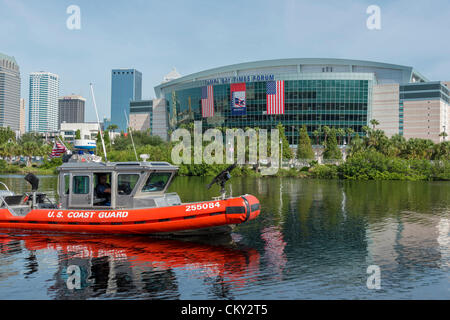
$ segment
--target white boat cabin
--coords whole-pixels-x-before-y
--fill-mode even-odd
[[[74,209],[131,209],[169,206],[182,204],[179,197],[176,193],[165,193],[177,172],[179,168],[166,162],[66,162],[58,168],[59,174],[58,192],[61,208]]]

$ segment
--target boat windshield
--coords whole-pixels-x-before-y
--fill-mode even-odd
[[[155,172],[150,175],[142,189],[143,192],[151,192],[160,191],[164,190],[164,189],[170,178],[172,174],[173,173],[167,172]]]

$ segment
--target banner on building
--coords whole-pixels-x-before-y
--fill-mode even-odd
[[[231,102],[231,115],[234,116],[239,116],[246,115],[246,84],[244,83],[232,83],[234,84],[230,84]]]

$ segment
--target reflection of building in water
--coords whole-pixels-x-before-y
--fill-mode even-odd
[[[130,257],[127,256],[124,249],[101,250],[94,252],[86,246],[85,249],[77,248],[81,251],[69,251],[66,253],[60,254],[58,259],[59,263],[58,270],[54,276],[55,284],[49,288],[49,293],[56,294],[55,299],[86,299],[91,297],[106,296],[112,296],[117,297],[123,294],[127,297],[137,294],[141,297],[150,298],[157,297],[163,295],[170,298],[179,298],[178,286],[172,269],[160,269],[151,265],[141,266],[133,266]],[[75,266],[79,267],[80,273],[80,289],[74,289],[68,287],[67,281],[73,279],[74,273],[68,271],[68,266]]]
[[[270,266],[270,269],[281,279],[284,267],[286,266],[287,260],[284,250],[286,246],[286,242],[284,241],[282,231],[277,227],[267,227],[262,230],[261,237],[265,242],[264,249],[265,253],[264,254],[265,259]]]
[[[368,254],[367,259],[369,264],[379,265],[383,270],[394,271],[398,268],[406,269],[427,268],[437,268],[441,267],[442,263],[448,263],[448,248],[449,238],[448,219],[444,219],[430,215],[424,216],[423,214],[407,212],[401,212],[398,219],[390,218],[386,218],[376,223],[372,223],[368,226],[366,235],[368,244]]]
[[[450,219],[446,218],[441,218],[438,226],[439,234],[437,240],[439,244],[439,248],[441,253],[441,267],[450,268]]]

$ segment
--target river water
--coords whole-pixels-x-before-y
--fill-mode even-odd
[[[352,181],[322,180],[306,180],[270,177],[266,178],[233,178],[227,188],[234,195],[249,193],[258,197],[263,207],[258,219],[237,226],[230,237],[189,241],[130,236],[83,236],[0,230],[0,299],[263,299],[450,299],[450,182]],[[178,192],[184,202],[206,200],[218,194],[217,187],[205,190],[210,178],[178,177],[169,189]],[[21,176],[0,176],[0,181],[6,182],[16,192],[30,189]],[[56,188],[56,177],[41,177],[41,189],[54,194]],[[72,288],[69,279],[74,273],[80,277],[80,287]]]

